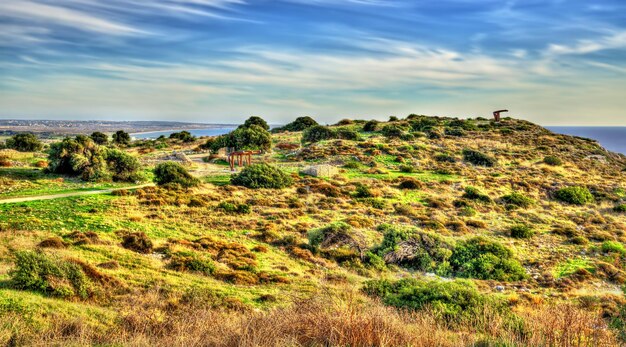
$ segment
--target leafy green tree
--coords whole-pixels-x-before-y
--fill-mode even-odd
[[[141,168],[138,159],[118,149],[108,149],[106,152],[106,161],[110,172],[114,181],[120,181],[133,182],[141,180],[138,170]]]
[[[175,162],[165,162],[157,165],[154,170],[154,182],[158,185],[177,184],[185,188],[193,187],[199,185],[199,180],[191,175],[187,170],[187,169],[180,164]]]
[[[14,149],[21,152],[33,152],[41,150],[43,148],[43,144],[39,140],[34,134],[26,133],[20,133],[22,134],[17,134],[10,138],[5,141],[5,146],[8,148]]]
[[[131,140],[131,139],[130,135],[126,132],[122,130],[120,130],[113,134],[112,138],[114,143],[118,145],[126,146],[130,144]]]
[[[109,139],[107,135],[101,132],[93,132],[90,137],[91,137],[94,142],[99,145],[104,145],[108,144]]]
[[[180,131],[182,132],[177,132],[170,134],[169,138],[172,139],[177,139],[187,143],[195,141],[195,138],[190,132],[186,131]]]
[[[266,151],[271,148],[271,135],[266,129],[258,125],[251,125],[247,127],[240,127],[231,133],[229,134],[228,147],[233,147],[237,150],[261,150]]]
[[[256,116],[252,116],[245,121],[243,125],[239,126],[242,127],[247,128],[252,126],[255,125],[260,127],[267,131],[268,131],[270,127],[269,126],[265,120],[264,120],[260,117]]]
[[[98,146],[91,138],[84,135],[79,135],[74,138],[67,137],[60,142],[54,143],[50,146],[48,158],[49,165],[47,170],[56,173],[79,176],[84,180],[89,181],[99,181],[111,179],[107,167],[105,148]]]

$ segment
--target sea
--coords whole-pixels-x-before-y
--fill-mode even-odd
[[[621,153],[626,155],[626,127],[615,126],[613,127],[599,127],[577,126],[547,126],[546,128],[553,132],[562,134],[582,137],[597,140],[599,144],[608,150],[614,152]]]
[[[626,126],[622,127],[617,126],[613,127],[599,127],[577,126],[549,126],[545,128],[557,133],[588,138],[596,140],[605,148],[611,151],[621,153],[626,155]],[[193,135],[198,137],[203,136],[215,136],[228,133],[237,127],[232,126],[217,126],[205,129],[195,129],[187,130]],[[162,131],[139,133],[131,134],[131,136],[137,139],[155,139],[162,135],[168,137],[171,133],[183,130],[170,130],[168,131]]]

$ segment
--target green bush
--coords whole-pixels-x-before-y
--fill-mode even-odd
[[[491,203],[492,199],[487,195],[483,194],[480,190],[474,187],[468,186],[464,189],[464,193],[462,197],[469,200],[473,200],[485,203]]]
[[[363,129],[364,132],[375,132],[377,129],[379,122],[375,120],[370,120],[364,124]]]
[[[22,134],[17,134],[9,138],[5,141],[5,146],[8,148],[14,149],[21,152],[33,152],[41,150],[43,147],[43,145],[35,135],[30,133],[20,133]]]
[[[534,232],[530,226],[524,225],[517,225],[512,227],[511,226],[510,233],[511,237],[515,238],[524,239],[531,238],[534,234]]]
[[[110,180],[111,176],[108,170],[106,159],[106,148],[98,145],[89,137],[83,135],[79,135],[74,138],[65,137],[61,142],[53,143],[50,147],[48,154],[48,171],[56,173],[77,176],[86,181],[101,181]]]
[[[448,320],[457,321],[474,316],[487,301],[485,296],[479,293],[474,284],[467,280],[441,281],[436,280],[427,281],[409,278],[396,281],[382,280],[372,280],[365,282],[362,290],[368,295],[381,298],[384,304],[404,309],[418,310],[430,308]]]
[[[274,132],[288,131],[292,132],[301,131],[319,125],[312,117],[304,116],[306,117],[300,117],[296,118],[293,122],[289,123],[282,127],[271,130]]]
[[[456,162],[456,158],[452,156],[445,154],[438,154],[440,155],[436,155],[434,158],[437,162],[450,163],[454,163]]]
[[[449,136],[460,137],[465,136],[466,134],[464,130],[460,128],[446,128],[444,133]]]
[[[183,272],[188,271],[197,272],[206,275],[212,275],[215,271],[215,264],[208,256],[200,255],[194,253],[188,252],[175,252],[169,256],[170,258],[168,265],[167,265],[170,269]]]
[[[140,166],[138,159],[122,151],[115,149],[108,149],[105,153],[105,159],[113,180],[116,181],[135,182],[141,180],[141,177],[138,173]]]
[[[196,138],[189,132],[187,131],[183,131],[179,132],[175,132],[171,134],[170,134],[169,138],[172,139],[177,139],[182,141],[183,142],[187,143],[195,141]]]
[[[492,167],[496,165],[497,161],[493,158],[481,152],[473,150],[468,149],[464,149],[462,153],[465,161],[478,166]]]
[[[534,200],[528,197],[521,193],[515,192],[512,193],[504,196],[501,199],[504,203],[508,205],[512,205],[518,207],[526,208],[531,206],[535,203]]]
[[[227,213],[240,214],[246,214],[250,213],[250,206],[246,204],[235,204],[224,201],[218,204],[217,208],[222,210]]]
[[[524,269],[514,257],[512,251],[500,244],[483,237],[476,237],[465,241],[458,242],[450,259],[450,264],[459,277],[464,277],[482,279],[486,280],[489,279],[505,281],[513,281],[525,279],[526,274]]]
[[[626,249],[622,243],[614,241],[605,241],[604,243],[603,241],[601,248],[603,252],[608,253],[615,253],[622,254],[622,255],[626,254]]]
[[[189,174],[186,168],[180,164],[175,162],[165,162],[157,165],[154,169],[154,182],[159,185],[177,184],[185,188],[193,187],[199,185],[201,181]]]
[[[614,212],[622,213],[626,213],[626,204],[618,204],[620,205],[616,205],[613,209]]]
[[[303,131],[301,142],[304,143],[313,143],[321,141],[335,138],[336,134],[333,130],[325,126],[318,125],[308,128]]]
[[[409,165],[404,164],[399,166],[399,171],[405,173],[414,173],[416,170],[414,166],[410,165]]]
[[[389,125],[385,125],[382,129],[382,133],[385,137],[392,138],[398,138],[404,135],[404,129],[399,126],[395,124],[387,124]]]
[[[292,178],[287,174],[281,170],[265,163],[255,164],[246,167],[239,173],[231,177],[231,184],[235,185],[244,186],[250,188],[268,188],[279,189],[291,186],[293,182]]]
[[[561,159],[555,156],[546,156],[545,158],[544,156],[543,162],[548,165],[555,166],[561,166],[563,163]]]
[[[314,249],[320,247],[324,241],[331,238],[340,239],[351,239],[351,226],[343,222],[335,222],[325,227],[311,230],[307,234],[308,241],[310,246]]]
[[[351,129],[342,128],[337,130],[336,135],[337,138],[347,140],[351,140],[355,141],[359,139],[359,136],[357,132]]]
[[[64,297],[77,297],[84,298],[88,297],[89,282],[88,278],[83,271],[80,265],[76,263],[49,256],[42,252],[24,251],[18,251],[15,255],[15,268],[10,271],[11,281],[14,287],[20,289],[31,290],[55,296]]]
[[[263,129],[267,131],[268,131],[270,127],[269,126],[265,120],[260,117],[256,116],[251,116],[245,121],[243,125],[240,126],[240,128],[249,128],[253,126],[258,126]]]
[[[585,187],[575,186],[570,187],[562,188],[554,192],[554,197],[558,200],[569,204],[580,205],[584,205],[593,202],[594,198],[590,191]]]
[[[374,197],[374,195],[371,191],[371,189],[367,186],[362,184],[358,184],[356,188],[354,195],[355,198],[369,198]]]

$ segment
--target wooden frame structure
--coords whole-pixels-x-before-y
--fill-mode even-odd
[[[493,114],[494,118],[496,122],[499,122],[501,117],[500,114],[506,112],[510,112],[507,110],[497,110],[499,111],[494,111]]]
[[[240,166],[251,165],[252,161],[251,162],[252,155],[262,154],[262,150],[257,150],[253,151],[234,151],[228,153],[228,160],[231,171],[235,171],[235,165]]]

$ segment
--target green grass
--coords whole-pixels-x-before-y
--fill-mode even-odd
[[[345,175],[348,179],[369,178],[384,180],[392,180],[399,177],[412,177],[428,183],[432,181],[438,182],[445,181],[455,181],[453,182],[461,181],[461,178],[455,175],[440,174],[428,171],[411,173],[407,173],[396,170],[390,170],[385,173],[379,174],[372,174],[364,172],[358,169],[347,169]]]
[[[580,258],[576,258],[574,259],[570,259],[563,262],[557,265],[553,270],[553,274],[556,278],[560,278],[569,276],[573,274],[580,269],[585,269],[589,271],[593,271],[594,267],[589,260],[584,259]]]

